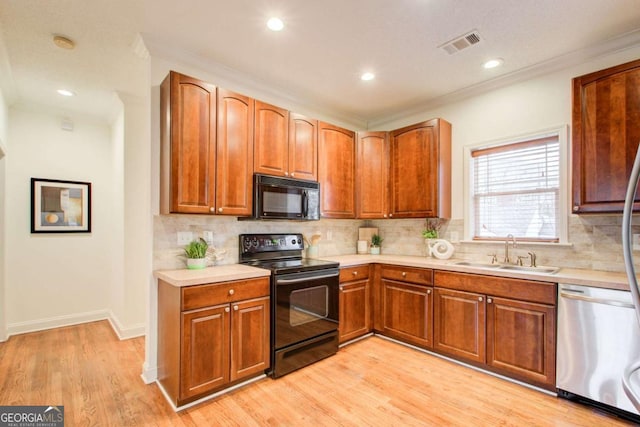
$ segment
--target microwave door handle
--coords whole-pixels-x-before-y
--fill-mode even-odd
[[[303,208],[303,216],[304,218],[308,217],[308,194],[307,190],[303,190],[302,196]]]

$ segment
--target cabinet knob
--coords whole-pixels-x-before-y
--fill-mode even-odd
[[[358,274],[357,270],[356,272],[355,270],[352,274],[355,276],[359,275]]]
[[[389,214],[389,217],[393,217],[393,214]]]
[[[287,172],[284,173],[285,176],[289,176],[289,173]]]
[[[215,212],[215,208],[213,207],[211,207],[210,210],[210,212]]]
[[[491,304],[492,302],[492,298],[487,298],[487,303]]]
[[[239,308],[238,305],[234,305],[233,309],[235,310],[233,311],[238,311]]]
[[[227,307],[225,308],[225,312],[228,312],[226,313],[230,312],[230,308],[228,307]]]
[[[383,217],[386,218],[387,218],[388,215],[387,214],[383,214]]]
[[[343,288],[345,287],[341,286],[339,287],[340,291],[343,291],[345,289]]]
[[[223,212],[223,208],[221,206],[219,209],[218,207],[218,212],[221,212],[219,213]]]
[[[406,277],[407,273],[406,272],[402,272],[402,277]]]
[[[483,301],[483,297],[481,295],[479,298],[478,296],[478,301],[481,302]]]
[[[429,288],[426,293],[429,294],[431,294],[431,290]]]
[[[292,177],[296,176],[294,175],[296,174],[292,172],[290,175]]]
[[[228,292],[229,295],[234,295],[235,292],[234,289],[230,289]]]

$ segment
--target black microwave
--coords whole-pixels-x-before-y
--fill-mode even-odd
[[[320,187],[319,182],[277,177],[259,174],[254,174],[254,194],[253,217],[257,219],[281,219],[304,220],[320,220]]]

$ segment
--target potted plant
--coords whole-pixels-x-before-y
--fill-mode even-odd
[[[373,254],[380,254],[380,248],[381,244],[384,239],[379,235],[374,233],[371,237],[371,242],[370,253]]]
[[[424,229],[422,232],[422,236],[426,239],[437,239],[439,236],[439,230],[442,225],[442,220],[438,218],[431,218],[426,220]]]
[[[184,250],[187,260],[187,269],[201,269],[206,267],[206,257],[208,245],[204,239],[200,238],[191,242],[185,246]]]

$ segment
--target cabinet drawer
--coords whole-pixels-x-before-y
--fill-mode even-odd
[[[521,300],[552,305],[556,305],[556,283],[551,283],[481,275],[442,271],[436,271],[434,275],[435,286],[445,288],[478,293],[487,295]]]
[[[340,269],[340,275],[339,279],[340,283],[348,282],[355,280],[367,279],[369,276],[369,265],[361,265],[363,266],[346,267]]]
[[[433,285],[433,270],[409,267],[395,266],[383,265],[381,271],[381,277],[387,279],[398,280],[400,281],[426,285]]]
[[[265,296],[269,296],[270,292],[269,278],[258,278],[245,280],[193,286],[182,288],[182,299],[181,310],[184,311],[242,300],[261,297]]]

